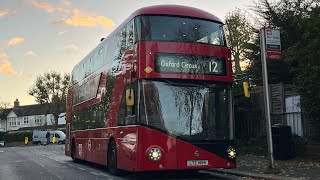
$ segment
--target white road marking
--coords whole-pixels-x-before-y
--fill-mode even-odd
[[[5,151],[1,150],[0,149],[0,153]]]
[[[100,174],[100,175],[110,178],[111,178],[111,176],[107,174],[101,173]]]
[[[88,173],[98,176],[101,174],[94,172],[92,172],[92,171]]]
[[[42,167],[44,167],[46,166],[41,163],[37,161],[36,160],[29,157],[29,159],[35,162]]]
[[[84,171],[86,170],[86,169],[79,167],[77,168]]]

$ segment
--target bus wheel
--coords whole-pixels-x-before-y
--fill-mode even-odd
[[[118,175],[120,172],[118,168],[117,167],[117,152],[116,145],[115,141],[111,141],[113,142],[110,142],[108,149],[108,160],[107,165],[110,173],[116,175]]]
[[[71,152],[71,157],[74,163],[78,163],[80,161],[76,158],[75,153],[76,153],[75,150],[75,145],[74,141],[72,141]]]

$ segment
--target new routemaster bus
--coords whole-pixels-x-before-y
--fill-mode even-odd
[[[72,157],[73,161],[83,160],[106,165],[111,173],[117,174],[120,170],[133,171],[183,170],[217,168],[236,168],[235,159],[236,154],[233,142],[233,126],[231,88],[232,81],[231,54],[227,47],[222,23],[220,19],[209,13],[195,8],[173,5],[161,5],[142,8],[136,11],[106,38],[79,63],[73,69],[67,98],[66,155]]]

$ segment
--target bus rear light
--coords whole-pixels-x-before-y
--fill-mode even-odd
[[[147,155],[149,159],[150,160],[155,162],[160,160],[162,157],[162,152],[160,148],[154,147],[152,148],[151,148],[147,151]]]

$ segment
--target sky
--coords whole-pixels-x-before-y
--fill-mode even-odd
[[[75,65],[86,55],[99,44],[101,38],[105,37],[109,34],[129,16],[137,9],[147,6],[165,4],[175,4],[195,7],[211,13],[223,20],[228,12],[237,8],[248,10],[253,4],[253,0],[73,0],[52,0],[48,1],[40,0],[0,0],[0,101],[9,103],[13,105],[16,98],[20,100],[20,105],[27,105],[36,103],[33,97],[28,94],[29,90],[35,82],[37,76],[46,72],[55,71],[62,73],[70,73]]]

